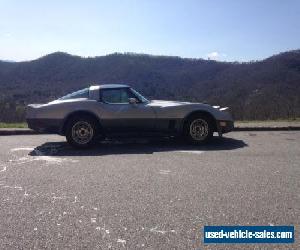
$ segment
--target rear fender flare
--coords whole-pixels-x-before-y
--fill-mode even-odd
[[[68,114],[63,120],[59,131],[61,135],[65,135],[67,124],[70,118],[75,117],[73,116],[87,115],[93,118],[98,124],[101,130],[103,129],[100,118],[94,113],[90,111],[84,110],[77,110]]]

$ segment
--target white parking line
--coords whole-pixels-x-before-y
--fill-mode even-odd
[[[197,154],[203,154],[204,152],[205,151],[193,150],[178,150],[180,151],[175,151],[178,152],[182,153]]]
[[[34,151],[34,154],[36,155],[30,156],[20,157],[16,162],[20,164],[28,163],[34,161],[44,161],[48,164],[60,164],[63,162],[70,162],[75,163],[79,161],[77,160],[70,159],[66,158],[63,158],[51,156],[43,155],[45,154],[41,151],[32,147],[17,147],[19,148],[14,148],[10,149],[11,152],[24,151]]]
[[[17,148],[13,148],[10,150],[11,152],[20,151],[30,151],[34,150],[34,147],[21,147]]]

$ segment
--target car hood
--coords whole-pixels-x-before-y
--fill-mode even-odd
[[[213,106],[209,104],[205,103],[184,102],[176,101],[155,100],[154,100],[152,100],[149,104],[150,106],[155,107],[164,108],[171,107],[175,107],[184,106],[196,108],[194,107],[201,107],[212,108],[215,110],[224,111],[228,110],[228,107]]]

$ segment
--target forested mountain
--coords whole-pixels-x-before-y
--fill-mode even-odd
[[[122,54],[114,54],[91,58],[84,58],[59,52],[47,55],[36,60],[24,62],[8,62],[0,61],[0,121],[10,122],[24,120],[24,106],[29,103],[44,103],[57,98],[69,92],[94,84],[117,83],[127,83],[148,97],[154,99],[178,100],[204,102],[216,105],[229,106],[236,119],[268,119],[300,117],[300,50],[296,50],[279,54],[261,61],[245,63],[232,63],[198,59],[188,59],[176,57],[143,55],[130,53]]]

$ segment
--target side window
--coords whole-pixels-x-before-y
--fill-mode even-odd
[[[129,93],[127,89],[102,89],[101,92],[101,97],[103,102],[116,104],[125,103],[129,103],[129,98],[132,97]]]

